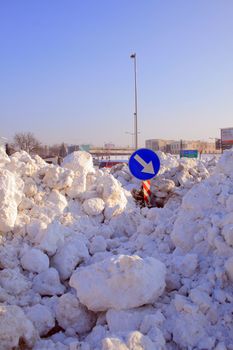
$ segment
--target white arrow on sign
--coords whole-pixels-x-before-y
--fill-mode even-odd
[[[146,163],[137,153],[134,157],[134,158],[137,162],[143,166],[142,172],[151,174],[155,174],[154,167],[152,161],[151,161],[148,163]]]

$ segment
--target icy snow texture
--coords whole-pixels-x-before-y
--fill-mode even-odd
[[[104,311],[111,308],[118,309],[126,309],[136,307],[153,302],[163,293],[165,286],[165,275],[166,269],[163,263],[155,259],[151,258],[142,259],[137,256],[120,255],[89,266],[77,269],[70,279],[70,285],[76,289],[78,297],[83,304],[93,311]]]

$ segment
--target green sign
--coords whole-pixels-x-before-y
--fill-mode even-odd
[[[182,157],[191,158],[198,158],[198,150],[182,150],[181,149],[180,154],[181,159]]]
[[[83,144],[79,146],[79,148],[82,152],[83,151],[89,152],[90,150],[90,144]]]

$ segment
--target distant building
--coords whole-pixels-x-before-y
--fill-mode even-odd
[[[179,154],[181,150],[198,150],[198,152],[205,153],[216,153],[215,143],[211,142],[199,141],[195,141],[179,140],[181,141],[176,141],[171,144],[170,145],[170,149],[172,154]]]
[[[214,142],[196,141],[181,140],[177,141],[172,140],[152,139],[145,141],[145,143],[146,147],[155,151],[162,151],[166,153],[177,154],[179,154],[181,150],[198,150],[198,152],[205,153],[217,153],[215,144]]]
[[[167,146],[174,141],[169,140],[157,139],[149,139],[148,141],[147,139],[145,143],[146,147],[147,148],[152,149],[154,151],[159,151],[167,152]]]
[[[111,143],[106,143],[105,145],[104,143],[104,148],[109,149],[114,149],[115,148],[115,144]]]

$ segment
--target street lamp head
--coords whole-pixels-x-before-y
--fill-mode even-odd
[[[132,53],[134,54],[131,54],[130,58],[136,58],[136,53]]]

